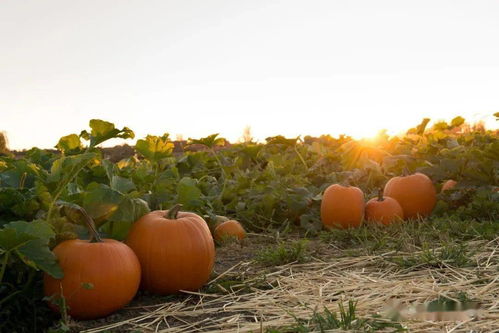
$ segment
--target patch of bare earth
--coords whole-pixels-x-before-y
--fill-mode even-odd
[[[474,254],[472,259],[477,267],[467,268],[455,268],[445,265],[439,268],[417,268],[404,269],[390,261],[391,253],[353,257],[345,256],[338,250],[316,240],[309,245],[314,251],[312,261],[303,264],[293,263],[275,267],[263,267],[254,262],[254,255],[259,249],[276,241],[253,234],[243,247],[233,244],[218,248],[214,278],[200,292],[187,292],[181,295],[164,297],[140,296],[126,308],[113,315],[101,320],[72,323],[74,331],[87,332],[263,332],[268,328],[288,327],[296,323],[296,318],[309,319],[315,311],[322,311],[325,307],[332,311],[338,311],[338,301],[357,300],[357,316],[369,318],[377,314],[385,314],[389,304],[397,303],[406,308],[431,301],[440,296],[451,298],[459,292],[465,292],[471,298],[480,302],[480,310],[467,317],[455,318],[419,316],[406,313],[400,323],[411,332],[492,332],[499,329],[499,240],[474,242],[480,251]]]

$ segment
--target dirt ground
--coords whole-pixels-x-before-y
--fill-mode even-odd
[[[71,331],[78,332],[265,332],[274,327],[283,330],[278,332],[291,332],[298,319],[309,319],[314,312],[326,308],[337,312],[339,301],[357,300],[357,316],[366,317],[384,315],[391,304],[398,301],[401,317],[400,323],[411,332],[492,332],[499,327],[499,239],[477,245],[484,250],[473,258],[479,264],[474,269],[446,267],[435,269],[403,269],[394,264],[389,258],[391,254],[353,256],[335,247],[334,243],[313,240],[308,243],[307,260],[303,263],[289,263],[277,266],[265,265],[256,260],[261,250],[277,243],[275,236],[251,234],[243,244],[232,243],[217,247],[216,265],[211,281],[199,291],[164,297],[141,294],[125,308],[103,319],[81,322],[71,322]],[[413,304],[428,302],[440,296],[452,297],[462,291],[480,302],[480,309],[461,313],[461,317],[431,317],[400,310]],[[393,328],[381,331],[394,332]],[[293,242],[292,237],[285,242]]]

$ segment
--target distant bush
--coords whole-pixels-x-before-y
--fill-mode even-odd
[[[7,147],[7,138],[5,134],[6,133],[0,132],[0,155],[4,155],[9,153],[9,149]]]

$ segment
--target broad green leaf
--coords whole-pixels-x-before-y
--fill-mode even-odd
[[[49,240],[55,236],[51,226],[45,221],[41,220],[37,220],[32,222],[20,221],[11,222],[0,229],[0,247],[6,251],[14,251],[24,263],[36,269],[41,269],[56,278],[60,278],[64,275],[56,261],[55,255],[49,250],[48,245]]]
[[[95,184],[88,188],[83,200],[83,207],[94,220],[97,225],[108,219],[117,211],[120,204],[124,200],[124,195],[104,184]]]
[[[11,251],[23,245],[36,238],[37,237],[26,233],[18,233],[14,228],[3,227],[5,228],[0,229],[0,248],[6,251]]]
[[[117,176],[112,176],[110,183],[110,186],[112,189],[122,193],[125,194],[135,189],[136,189],[136,187],[132,180],[123,177]]]
[[[43,220],[36,220],[31,222],[19,221],[15,221],[8,224],[4,227],[15,229],[19,233],[24,233],[28,234],[45,241],[46,244],[48,244],[49,240],[56,236],[50,224]]]
[[[147,203],[143,200],[139,198],[126,198],[119,204],[118,208],[114,214],[109,218],[109,221],[122,222],[134,222],[144,215],[148,213],[150,210]]]
[[[465,119],[462,117],[459,116],[452,119],[451,123],[451,127],[457,127],[462,125],[463,123],[464,125]]]
[[[30,241],[18,249],[18,254],[24,263],[36,269],[40,269],[46,272],[54,278],[59,279],[63,277],[64,275],[60,266],[58,265],[57,260],[53,252],[52,253],[43,239],[36,239],[31,241]]]
[[[127,127],[120,130],[116,128],[114,124],[109,122],[98,119],[91,119],[89,125],[92,132],[82,131],[79,136],[90,141],[90,147],[92,148],[98,145],[103,142],[108,140],[112,138],[122,138],[126,139],[130,138],[134,139],[134,132]]]
[[[77,134],[69,134],[71,135],[64,136],[60,138],[56,146],[55,147],[60,151],[66,154],[71,153],[79,152],[83,148],[81,143],[80,138]]]
[[[166,132],[162,137],[150,135],[148,135],[145,139],[141,139],[137,141],[135,148],[141,155],[151,162],[157,162],[162,159],[171,156],[174,148],[174,144],[169,140],[169,136]]]
[[[188,145],[198,144],[203,145],[209,148],[213,148],[217,146],[221,146],[225,145],[226,141],[224,138],[218,137],[219,133],[216,133],[200,139],[195,139],[189,138],[188,143]]]
[[[182,204],[188,207],[193,203],[201,199],[202,194],[201,190],[197,186],[197,181],[189,177],[183,177],[179,182],[177,186],[178,203]]]
[[[266,140],[268,145],[278,144],[286,146],[295,146],[300,138],[299,136],[295,138],[292,138],[288,139],[281,135],[277,135],[279,136],[269,137],[267,137]]]
[[[108,234],[111,238],[121,240],[125,239],[133,223],[150,211],[148,204],[143,200],[139,198],[126,198],[120,205],[117,211],[112,215],[107,223],[102,226],[102,230]]]

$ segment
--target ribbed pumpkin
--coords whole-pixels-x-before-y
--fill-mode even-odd
[[[139,261],[133,251],[124,243],[110,239],[101,239],[95,230],[92,222],[91,232],[92,240],[66,240],[55,247],[53,251],[57,258],[64,273],[63,279],[56,279],[47,274],[44,275],[44,296],[59,298],[62,294],[68,307],[68,314],[72,317],[78,319],[93,319],[106,316],[123,307],[133,299],[139,287],[141,270]],[[59,310],[52,300],[48,305],[55,310]]]
[[[359,188],[351,186],[344,186],[337,184],[333,184],[326,189],[323,195],[321,206],[321,218],[323,225],[327,228],[346,228],[357,227],[361,225],[365,209],[363,192]]]
[[[238,221],[234,220],[230,220],[219,223],[216,227],[214,233],[215,238],[218,242],[228,238],[236,238],[240,240],[246,237],[246,233],[243,227]]]
[[[441,192],[443,192],[447,190],[453,189],[457,184],[457,182],[455,180],[449,179],[442,185]]]
[[[206,283],[213,269],[215,256],[214,241],[207,224],[201,217],[193,213],[179,211],[181,205],[177,205],[168,211],[159,210],[148,213],[135,222],[130,231],[126,242],[135,252],[140,262],[142,269],[142,275],[141,288],[150,292],[158,294],[170,294],[185,290],[195,291]]]
[[[404,218],[403,210],[399,203],[394,199],[390,197],[383,195],[383,191],[381,188],[378,193],[378,197],[372,199],[367,202],[365,209],[365,216],[366,220],[386,225],[393,223]]]
[[[415,218],[419,216],[424,217],[429,216],[435,206],[437,200],[435,187],[429,177],[421,173],[416,173],[412,175],[395,177],[389,180],[385,186],[384,190],[384,194],[397,200],[401,206],[404,212],[404,217],[407,219]]]

